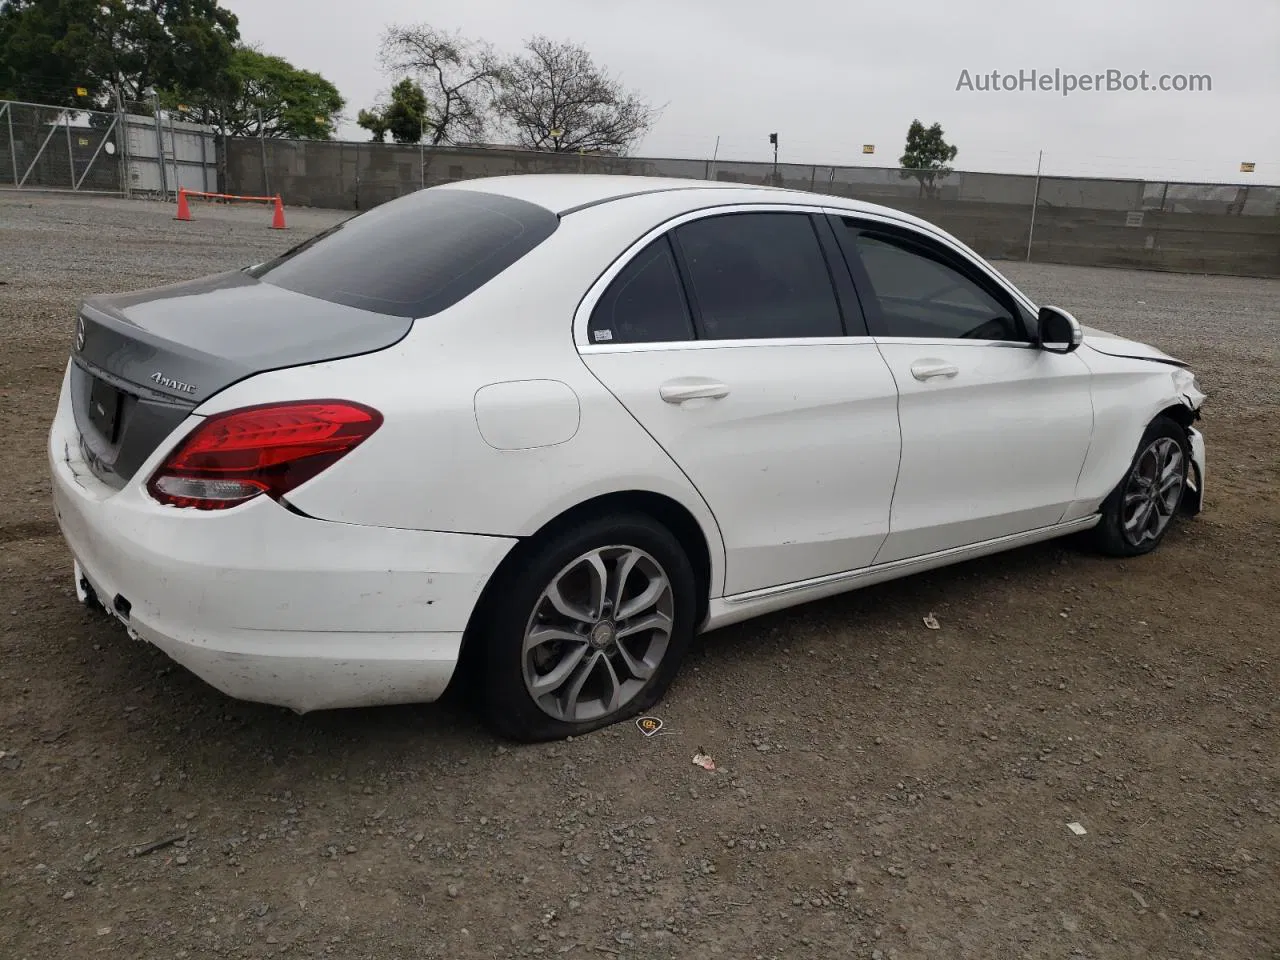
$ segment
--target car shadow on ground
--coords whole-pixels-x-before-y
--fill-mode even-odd
[[[236,768],[240,784],[249,767],[266,760],[263,776],[272,781],[299,764],[355,768],[377,761],[384,764],[456,760],[504,745],[487,731],[472,708],[466,683],[454,683],[441,699],[431,704],[319,711],[301,716],[286,709],[233,700],[144,643],[129,640],[115,621],[100,613],[83,611],[68,641],[51,647],[48,655],[78,660],[49,668],[52,676],[77,676],[76,712],[83,714],[84,734],[100,747],[143,759],[160,755],[197,761],[216,777],[216,767]],[[793,637],[803,637],[805,644],[844,644],[855,671],[860,642],[883,657],[892,646],[880,642],[886,633],[908,627],[926,634],[922,618],[933,613],[946,624],[949,610],[995,594],[1012,581],[1049,585],[1065,568],[1115,562],[1091,557],[1070,540],[1035,545],[805,604],[699,636],[665,702],[678,702],[691,669],[699,670],[702,682],[716,683],[716,668],[759,662],[758,705],[769,711],[768,664]],[[63,601],[51,605],[50,616],[67,621]]]

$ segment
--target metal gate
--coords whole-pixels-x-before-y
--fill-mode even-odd
[[[122,112],[92,111],[11,101],[0,101],[0,189],[38,189],[173,198],[179,189],[217,190],[217,151],[212,128],[178,119],[171,113],[157,109],[152,116]]]
[[[0,186],[117,193],[121,191],[121,151],[119,115],[0,100]]]

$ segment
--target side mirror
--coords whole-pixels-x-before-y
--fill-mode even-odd
[[[1043,306],[1038,311],[1039,341],[1041,349],[1062,354],[1070,353],[1079,347],[1083,340],[1083,330],[1078,321],[1068,312],[1053,306]]]

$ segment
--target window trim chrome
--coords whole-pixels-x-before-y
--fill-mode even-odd
[[[671,352],[689,350],[733,349],[771,347],[808,347],[841,346],[859,344],[869,345],[877,343],[874,337],[858,335],[852,336],[798,337],[675,341],[659,341],[635,343],[591,343],[577,347],[582,355],[645,352],[660,350]]]

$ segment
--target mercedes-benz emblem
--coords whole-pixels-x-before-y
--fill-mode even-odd
[[[592,646],[597,649],[604,649],[612,644],[616,637],[616,628],[611,622],[603,621],[597,623],[591,631],[588,638]]]
[[[83,317],[78,317],[76,322],[75,341],[77,351],[82,351],[85,345],[86,339],[86,329]]]

